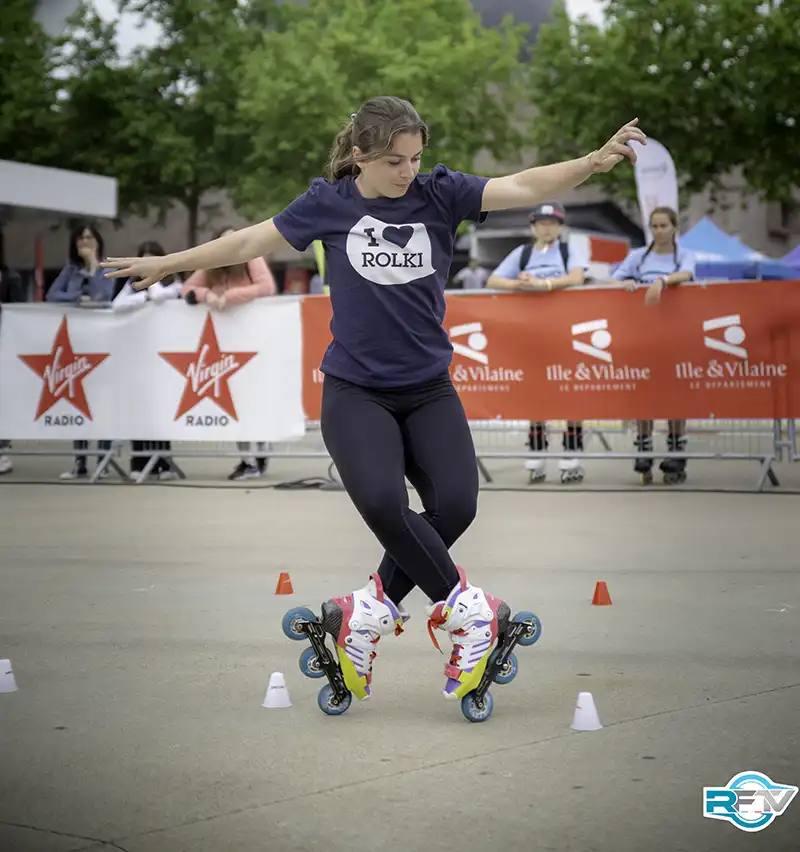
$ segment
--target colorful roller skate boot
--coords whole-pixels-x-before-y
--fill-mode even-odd
[[[329,715],[337,715],[348,710],[353,695],[360,700],[370,698],[373,662],[378,653],[377,646],[382,636],[392,634],[399,635],[410,616],[385,596],[380,576],[373,574],[367,585],[347,596],[330,599],[321,605],[321,620],[304,607],[291,610],[283,617],[283,631],[291,639],[309,638],[312,646],[304,651],[300,659],[300,669],[308,678],[327,677],[328,683],[320,692],[318,699],[319,708]],[[332,654],[325,642],[326,634],[332,637],[336,653]]]
[[[488,688],[492,682],[503,684],[512,682],[517,673],[517,659],[511,652],[516,644],[530,645],[537,641],[541,633],[541,625],[537,617],[531,613],[519,613],[512,621],[510,607],[503,601],[485,593],[480,588],[469,585],[462,569],[458,567],[459,581],[446,600],[430,605],[428,613],[429,617],[428,628],[433,644],[441,651],[433,631],[434,627],[446,631],[450,636],[453,646],[449,662],[445,667],[446,682],[443,691],[444,698],[461,701],[462,711],[468,720],[475,722],[484,721],[492,714],[493,700]]]

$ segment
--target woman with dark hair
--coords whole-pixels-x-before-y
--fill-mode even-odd
[[[69,261],[61,271],[46,294],[46,301],[53,303],[69,303],[82,305],[111,303],[115,283],[108,280],[98,262],[103,257],[104,243],[100,233],[93,225],[83,225],[74,229],[71,234],[68,253]],[[76,455],[74,468],[61,474],[61,479],[87,478],[88,474],[85,455]],[[74,450],[86,450],[89,446],[88,441],[73,441]],[[111,441],[98,441],[98,449],[108,451],[111,447]],[[108,474],[103,471],[101,479]],[[103,459],[98,455],[98,463]]]
[[[200,269],[194,272],[185,283],[183,290],[185,300],[190,304],[206,303],[211,309],[221,311],[260,298],[277,294],[277,288],[272,272],[263,257],[257,257],[242,263],[206,270]],[[256,455],[252,450],[252,443],[239,441],[236,448],[242,453],[241,459],[229,476],[229,480],[239,481],[262,476],[266,469],[266,442],[256,442]],[[233,228],[225,227],[216,234],[214,240],[236,232]]]
[[[477,459],[469,423],[449,373],[453,350],[444,326],[445,290],[458,228],[463,220],[482,221],[488,211],[527,207],[562,193],[636,155],[627,141],[647,141],[635,121],[625,125],[602,147],[578,159],[489,179],[436,166],[428,173],[420,173],[421,158],[428,141],[428,127],[408,100],[379,96],[363,104],[337,135],[331,152],[327,179],[314,179],[309,189],[273,218],[187,251],[157,259],[109,258],[110,276],[139,276],[143,289],[168,272],[223,266],[291,247],[303,251],[317,239],[324,244],[333,312],[332,335],[321,369],[324,374],[321,427],[326,447],[355,506],[386,551],[379,568],[362,588],[322,604],[322,624],[335,641],[346,688],[362,700],[370,694],[373,662],[380,637],[402,631],[407,615],[399,604],[416,585],[430,598],[429,627],[446,630],[454,644],[444,687],[445,697],[462,699],[479,684],[495,642],[506,634],[511,615],[507,603],[470,584],[448,550],[475,518],[478,489]],[[416,487],[425,510],[421,515],[410,509],[405,477]]]
[[[120,280],[115,288],[112,310],[118,312],[136,309],[150,302],[158,304],[168,300],[180,299],[182,283],[179,276],[170,274],[161,281],[154,282],[147,290],[139,291],[133,288],[133,279],[129,279],[123,284]],[[145,452],[171,451],[171,441],[132,441],[132,449],[134,453]],[[177,475],[172,469],[166,459],[159,457],[151,471],[152,475],[163,481],[174,479]],[[137,257],[165,256],[165,251],[157,241],[147,241],[141,244],[137,252]],[[137,479],[150,460],[148,456],[132,455],[131,460],[131,478]]]
[[[46,295],[46,302],[75,303],[108,303],[112,301],[114,284],[105,277],[102,269],[98,266],[100,258],[104,257],[104,243],[100,232],[92,225],[84,225],[76,228],[71,232],[68,253],[69,260],[50,287]]]
[[[651,306],[658,304],[665,289],[690,281],[695,275],[696,258],[691,251],[681,248],[677,239],[679,220],[677,211],[669,207],[663,206],[654,208],[648,220],[653,239],[648,246],[634,249],[613,273],[612,277],[623,282],[629,292],[646,285],[645,302]],[[660,466],[664,482],[669,485],[684,482],[686,478],[686,459],[673,457],[662,460]],[[667,452],[684,452],[686,445],[686,420],[668,420]],[[637,436],[634,443],[639,452],[653,452],[653,420],[637,420]],[[634,464],[634,471],[639,474],[643,484],[652,483],[653,458],[637,458]]]

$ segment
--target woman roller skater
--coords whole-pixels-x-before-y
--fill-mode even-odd
[[[290,246],[302,252],[316,239],[324,243],[333,314],[331,342],[320,366],[324,375],[321,428],[326,447],[355,506],[386,552],[378,568],[364,587],[323,604],[323,623],[334,638],[346,687],[361,700],[370,696],[372,664],[380,637],[401,632],[407,617],[400,603],[416,585],[430,598],[429,627],[447,631],[454,645],[443,690],[446,698],[461,698],[476,686],[510,610],[505,603],[471,584],[450,557],[449,549],[475,518],[478,488],[477,460],[468,421],[448,372],[453,350],[443,324],[445,309],[444,289],[451,263],[457,229],[463,220],[481,221],[489,211],[530,206],[581,184],[594,174],[608,171],[625,158],[636,161],[629,140],[646,141],[635,120],[625,125],[602,147],[581,158],[490,179],[451,170],[440,164],[420,175],[420,161],[428,141],[428,128],[411,104],[397,97],[378,97],[364,103],[337,135],[329,158],[327,179],[313,179],[309,189],[273,218],[183,252],[156,258],[111,258],[104,264],[110,277],[136,276],[141,289],[171,273],[237,264]],[[425,510],[421,515],[410,509],[405,477],[417,488]]]

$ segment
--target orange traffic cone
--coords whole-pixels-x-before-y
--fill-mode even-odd
[[[293,586],[288,572],[281,572],[279,576],[275,593],[276,595],[293,594]]]
[[[602,581],[597,581],[592,601],[592,605],[601,606],[611,605],[612,603],[606,582]]]

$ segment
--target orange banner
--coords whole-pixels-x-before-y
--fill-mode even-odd
[[[544,419],[779,418],[800,417],[800,281],[756,281],[680,287],[668,290],[657,307],[645,307],[643,289],[630,293],[620,289],[576,290],[550,294],[531,293],[448,295],[445,325],[455,350],[450,371],[470,419]],[[319,366],[330,339],[330,300],[322,295],[303,299],[304,375],[304,406],[309,419],[319,420],[322,380]]]

